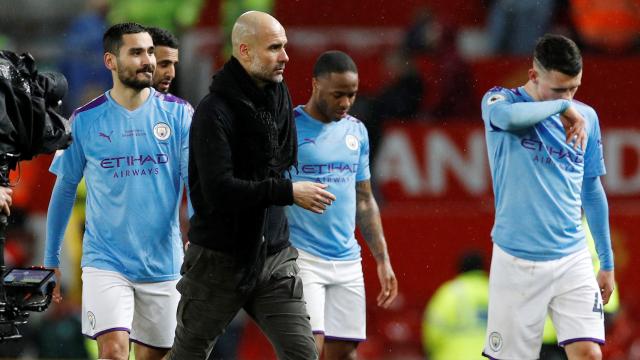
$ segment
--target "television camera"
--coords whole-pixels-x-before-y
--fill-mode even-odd
[[[56,112],[62,99],[66,95],[68,83],[62,74],[51,72],[38,72],[34,58],[28,53],[18,55],[10,51],[0,50],[0,186],[10,187],[9,172],[15,169],[19,161],[31,159],[38,154],[49,153],[68,147],[71,142],[71,138],[69,121]],[[50,303],[56,280],[52,270],[38,267],[5,269],[4,252],[8,219],[6,214],[0,213],[0,330],[0,342],[21,337],[18,326],[26,323],[30,312],[40,312],[46,310]]]

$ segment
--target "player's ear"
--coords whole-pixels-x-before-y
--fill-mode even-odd
[[[238,45],[238,50],[240,57],[244,59],[245,60],[250,60],[250,53],[249,55],[250,50],[248,44],[242,43]]]
[[[538,80],[539,74],[536,70],[535,68],[530,68],[528,71],[528,77],[531,82],[537,85],[538,84]]]
[[[113,54],[109,52],[105,52],[104,55],[104,63],[106,68],[113,71],[117,70],[116,62],[116,55]]]

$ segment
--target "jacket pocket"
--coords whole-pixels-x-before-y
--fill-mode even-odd
[[[295,260],[289,260],[276,269],[271,276],[272,281],[277,284],[278,288],[284,291],[287,291],[290,297],[294,299],[302,299],[303,295],[303,286],[301,278],[298,275],[299,271],[299,267]]]
[[[236,260],[230,255],[217,251],[211,250],[195,244],[191,244],[185,255],[185,260],[181,269],[182,277],[177,285],[177,289],[183,296],[195,299],[205,299],[215,292],[226,291],[231,291],[237,288],[242,272],[236,268]]]

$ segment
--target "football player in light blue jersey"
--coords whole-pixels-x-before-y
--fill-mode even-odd
[[[143,26],[133,23],[112,25],[104,34],[105,66],[112,72],[113,88],[74,112],[72,119],[73,143],[69,148],[57,154],[50,169],[57,176],[48,211],[46,244],[44,265],[55,268],[58,275],[60,249],[79,181],[85,177],[87,190],[86,221],[83,240],[82,271],[82,333],[98,340],[99,358],[128,359],[130,341],[135,342],[136,359],[161,359],[172,345],[179,294],[176,287],[183,255],[178,216],[182,190],[187,181],[189,127],[193,110],[187,102],[174,96],[160,93],[150,87],[156,63],[152,38]],[[54,302],[62,301],[58,287],[54,292]]]
[[[369,166],[369,142],[365,126],[357,119],[347,114],[355,99],[358,87],[358,75],[356,65],[346,53],[330,50],[319,57],[314,67],[312,83],[312,94],[306,105],[299,106],[294,110],[298,137],[298,167],[291,170],[292,181],[312,181],[325,184],[337,199],[321,215],[293,206],[287,208],[291,242],[299,251],[298,263],[304,286],[304,295],[319,353],[324,352],[325,359],[355,358],[357,344],[366,338],[366,315],[364,285],[361,265],[360,248],[354,236],[355,226],[359,227],[377,263],[377,271],[382,288],[377,300],[378,305],[387,308],[397,295],[397,281],[391,265],[383,230],[378,206],[371,190]]]
[[[609,229],[607,199],[599,177],[605,174],[600,130],[597,115],[592,108],[573,99],[582,79],[582,56],[574,42],[560,35],[546,35],[538,40],[533,56],[533,67],[528,71],[529,79],[524,86],[511,90],[497,87],[489,90],[482,100],[482,117],[485,124],[487,147],[492,175],[496,210],[492,238],[494,243],[490,279],[490,293],[487,338],[483,354],[492,359],[536,359],[539,355],[545,318],[548,312],[558,332],[559,345],[564,346],[569,359],[601,359],[600,343],[604,343],[603,304],[607,303],[614,287],[614,268]],[[601,269],[595,278],[581,220],[583,210],[595,238]]]
[[[154,54],[156,58],[156,68],[153,74],[152,86],[159,92],[168,94],[171,85],[176,75],[176,68],[179,61],[179,43],[177,38],[170,31],[160,28],[152,27],[148,29],[154,43]]]
[[[169,91],[173,81],[176,76],[176,69],[179,62],[179,42],[176,36],[166,29],[155,27],[146,28],[154,41],[154,54],[156,58],[156,66],[152,80],[152,88],[170,98],[174,97]],[[179,213],[180,218],[181,228],[184,236],[189,226],[188,216],[194,211],[188,202],[186,209],[183,205]],[[185,249],[188,247],[188,240],[184,239]]]

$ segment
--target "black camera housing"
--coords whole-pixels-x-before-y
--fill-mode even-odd
[[[11,165],[12,170],[19,160],[28,160],[39,154],[49,153],[68,147],[71,142],[71,133],[69,121],[57,112],[58,105],[66,94],[68,86],[66,79],[63,74],[52,72],[39,72],[36,67],[34,58],[28,53],[20,55],[4,50],[0,50],[0,157],[10,155],[18,160]]]
[[[18,55],[10,51],[0,50],[0,186],[9,187],[9,171],[15,169],[20,160],[28,160],[39,154],[50,153],[68,147],[71,142],[70,122],[58,113],[57,109],[67,91],[67,82],[62,74],[37,72],[35,60],[29,53]],[[0,211],[0,280],[0,342],[10,339],[18,339],[22,337],[17,326],[27,322],[29,311],[40,312],[46,310],[50,303],[55,285],[55,277],[52,269],[36,268],[16,268],[5,272],[4,251],[8,221],[7,215]]]
[[[51,299],[52,292],[56,284],[56,280],[54,270],[41,267],[31,267],[27,268],[13,268],[7,271],[4,276],[4,280],[6,296],[10,303],[18,304],[21,310],[28,311],[35,311],[37,312],[44,311],[49,304]]]
[[[41,267],[30,267],[26,268],[13,268],[5,272],[3,276],[4,288],[4,299],[0,299],[0,341],[22,338],[16,326],[26,323],[29,316],[29,312],[41,312],[47,309],[51,302],[53,291],[56,285],[56,278],[53,270]]]

